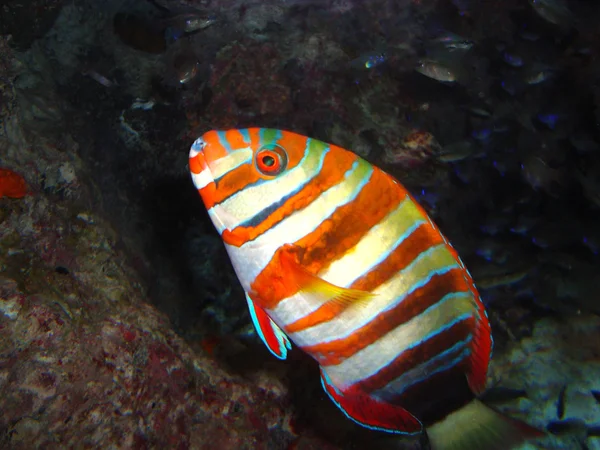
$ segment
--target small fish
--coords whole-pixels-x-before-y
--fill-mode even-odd
[[[476,249],[475,253],[486,260],[497,264],[501,264],[505,263],[510,255],[510,252],[507,247],[497,240],[491,239],[487,239]]]
[[[199,63],[194,55],[188,54],[181,54],[176,56],[173,61],[173,67],[175,71],[176,77],[180,85],[186,84],[193,80],[198,75],[199,69]]]
[[[430,41],[434,44],[442,46],[451,52],[456,51],[467,51],[473,47],[474,42],[470,40],[451,32],[446,31]]]
[[[26,183],[23,177],[14,171],[8,169],[0,168],[0,198],[4,197],[15,198],[21,198],[27,195],[28,191]]]
[[[468,112],[475,116],[483,118],[488,118],[492,116],[492,113],[489,108],[485,107],[471,106],[466,108]]]
[[[492,129],[485,127],[487,128],[483,128],[477,129],[472,131],[471,136],[475,139],[481,141],[486,141],[491,137],[492,133]]]
[[[437,157],[440,161],[445,162],[454,162],[462,160],[472,155],[475,149],[475,147],[472,142],[468,140],[464,140],[443,147],[441,152]]]
[[[377,52],[373,53],[368,53],[360,56],[354,59],[348,63],[351,68],[358,69],[372,69],[381,65],[387,61],[387,57],[385,52]]]
[[[511,232],[516,234],[523,235],[527,234],[535,225],[537,225],[540,220],[539,217],[524,215],[520,215],[518,219],[516,224],[512,227],[510,229]]]
[[[564,175],[560,170],[552,168],[541,158],[537,156],[530,156],[524,160],[521,166],[523,175],[526,181],[531,185],[534,190],[544,190],[552,195],[553,189],[564,184]]]
[[[496,276],[492,276],[483,278],[477,280],[477,286],[481,289],[488,289],[511,285],[519,282],[523,280],[528,276],[529,270],[521,270],[523,271],[514,272]]]
[[[545,125],[552,130],[556,129],[556,127],[560,120],[564,118],[563,114],[547,112],[549,113],[539,113],[536,117],[539,122]]]
[[[207,28],[216,22],[216,17],[194,12],[189,12],[187,13],[177,14],[162,20],[165,38],[169,44],[177,40],[186,35],[189,35]]]
[[[192,144],[189,163],[192,179],[225,246],[242,287],[259,337],[275,356],[285,360],[293,342],[320,364],[322,386],[329,397],[349,418],[370,429],[403,435],[420,436],[426,426],[428,439],[433,450],[470,450],[486,448],[510,448],[527,439],[545,434],[521,422],[507,418],[475,399],[485,388],[492,343],[489,321],[471,278],[454,249],[404,187],[391,176],[352,153],[337,146],[286,131],[258,128],[249,129],[207,132]],[[435,420],[419,420],[427,414],[435,413]]]
[[[542,83],[552,78],[556,75],[556,71],[554,68],[541,64],[534,64],[529,67],[524,75],[524,81],[529,85],[537,85]]]
[[[163,19],[166,26],[176,30],[178,30],[184,34],[188,34],[205,29],[217,22],[215,16],[194,12],[185,13],[179,14]]]
[[[106,87],[111,87],[115,86],[116,83],[115,83],[103,75],[96,71],[92,69],[88,69],[90,70],[85,70],[81,73],[85,76],[88,76],[97,82]]]
[[[502,57],[503,55],[503,60],[508,64],[513,67],[520,67],[524,64],[523,60],[520,56],[504,51]]]
[[[525,30],[518,34],[522,39],[533,42],[537,41],[540,37],[540,35],[531,31]]]
[[[548,22],[563,28],[570,28],[573,23],[573,14],[569,9],[567,3],[563,0],[529,0],[529,2],[532,6],[533,10],[542,18]]]
[[[420,61],[415,69],[418,72],[428,77],[441,82],[453,83],[457,81],[457,77],[455,71],[450,68],[446,65],[436,60],[425,59]]]

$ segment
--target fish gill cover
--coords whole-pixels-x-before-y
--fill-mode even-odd
[[[188,177],[187,160],[191,142],[208,130],[256,126],[290,130],[347,148],[398,178],[444,232],[469,269],[488,311],[495,343],[488,379],[488,404],[548,432],[548,439],[530,444],[529,448],[560,449],[598,448],[600,415],[600,326],[596,279],[600,264],[600,174],[599,7],[595,1],[353,0],[200,0],[7,1],[0,14],[0,161],[2,193],[0,208],[0,448],[121,447],[125,448],[300,449],[427,448],[419,442],[402,443],[353,424],[322,395],[317,366],[295,349],[283,364],[271,359],[253,329],[243,293],[221,243]]]

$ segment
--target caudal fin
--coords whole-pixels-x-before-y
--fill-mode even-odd
[[[523,422],[505,416],[475,399],[464,407],[452,413],[439,422],[427,428],[427,433],[432,450],[508,450],[529,439],[545,437],[545,433]]]

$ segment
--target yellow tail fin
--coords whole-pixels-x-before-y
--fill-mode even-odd
[[[529,439],[545,437],[545,433],[520,421],[508,417],[475,399],[464,407],[452,413],[439,422],[427,428],[427,433],[432,450],[508,450]]]

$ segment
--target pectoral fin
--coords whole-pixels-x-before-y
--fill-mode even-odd
[[[392,433],[408,435],[416,435],[422,433],[422,426],[419,420],[402,407],[381,401],[363,392],[357,392],[350,390],[344,391],[337,388],[333,385],[325,372],[321,368],[321,379],[324,390],[335,404],[344,412],[346,416],[361,425],[370,429]]]
[[[355,289],[351,289],[337,286],[307,271],[298,261],[298,249],[292,245],[287,245],[282,250],[280,254],[280,262],[282,269],[287,277],[289,277],[289,283],[294,285],[295,290],[304,294],[308,297],[313,297],[315,301],[325,306],[329,305],[333,308],[346,308],[352,305],[364,305],[375,295],[369,292]]]
[[[250,314],[257,332],[259,336],[271,353],[281,360],[287,359],[287,351],[291,349],[291,344],[288,337],[285,334],[272,320],[261,307],[254,302],[246,292],[246,298],[248,303]]]

